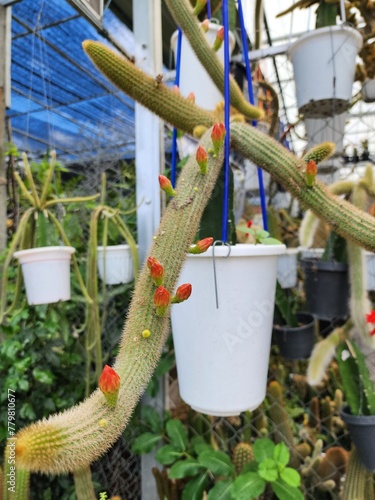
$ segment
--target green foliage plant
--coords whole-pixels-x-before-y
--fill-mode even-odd
[[[292,500],[304,498],[299,488],[301,481],[299,473],[288,465],[291,456],[285,443],[274,444],[269,438],[258,438],[251,446],[247,443],[240,443],[235,447],[246,451],[246,457],[241,456],[241,467],[238,467],[238,452],[234,452],[232,457],[205,441],[202,436],[195,436],[190,439],[187,430],[180,420],[170,419],[166,421],[165,430],[160,426],[158,432],[154,425],[154,432],[147,432],[140,435],[134,442],[133,451],[140,454],[149,452],[162,442],[166,443],[159,447],[155,457],[158,463],[167,468],[168,479],[182,482],[182,500],[190,500],[194,498],[201,498],[205,490],[208,500],[224,499],[231,500],[250,500],[258,497],[265,491],[268,484],[278,499]],[[162,498],[165,492],[161,492]]]
[[[53,180],[56,163],[56,153],[52,152],[47,168],[39,168],[37,176],[33,175],[26,154],[22,155],[25,170],[26,184],[18,172],[13,172],[21,194],[30,206],[24,212],[8,249],[2,269],[3,273],[0,303],[0,324],[6,315],[12,312],[16,307],[20,296],[22,281],[20,265],[18,264],[16,291],[12,305],[7,309],[7,299],[8,271],[15,251],[40,246],[47,246],[50,237],[47,222],[51,222],[57,231],[58,236],[66,246],[71,246],[70,242],[62,225],[57,216],[53,211],[60,205],[71,203],[81,203],[94,200],[98,195],[71,198],[57,196],[54,190]],[[78,265],[76,257],[72,254],[72,259],[75,273],[83,294],[87,302],[92,302],[84,284]]]
[[[155,289],[147,267],[143,268],[138,278],[114,367],[121,379],[118,403],[115,408],[109,408],[99,390],[94,391],[85,401],[69,410],[22,429],[17,435],[16,451],[18,467],[34,472],[63,474],[84,469],[109,449],[123,431],[141,395],[147,386],[161,354],[169,331],[169,307],[163,317],[156,316],[153,304]],[[306,186],[305,163],[297,158],[274,140],[246,123],[233,122],[231,126],[231,144],[234,149],[266,170],[305,206],[313,210],[316,215],[334,226],[337,232],[369,250],[375,250],[375,219],[332,193],[318,180],[312,187]],[[176,187],[177,194],[169,204],[155,235],[150,255],[163,263],[165,270],[165,287],[173,292],[187,252],[197,232],[204,208],[215,186],[223,161],[222,149],[215,157],[209,155],[206,175],[201,174],[194,158],[188,159]],[[163,84],[150,77],[100,43],[86,41],[83,48],[97,66],[117,85],[138,101],[177,128],[192,134],[197,126],[208,129],[200,139],[201,146],[207,151],[212,148],[210,127],[215,123],[213,115],[195,105]],[[200,46],[203,35],[188,0],[168,0],[167,4],[178,24],[191,33],[193,47]],[[215,56],[209,52],[200,56],[210,74],[216,71],[216,64],[211,64]],[[141,336],[145,328],[152,334],[146,339]],[[183,21],[189,24],[184,28]]]

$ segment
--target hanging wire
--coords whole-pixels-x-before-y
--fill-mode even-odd
[[[230,98],[229,89],[230,83],[229,78],[230,66],[229,55],[230,57],[229,44],[229,21],[228,0],[224,0],[222,4],[222,14],[224,30],[224,101],[225,105],[224,110],[224,122],[226,131],[225,140],[224,174],[224,193],[222,219],[222,239],[225,243],[228,239],[228,225],[229,203],[229,170],[230,166],[229,162],[230,148]]]
[[[211,4],[210,0],[207,0],[207,18],[210,20],[212,16],[211,11]]]
[[[254,105],[254,97],[252,81],[250,64],[246,34],[242,5],[241,0],[238,0],[238,10],[240,23],[242,44],[243,56],[245,63],[246,74],[248,86],[248,90],[249,100],[252,105]],[[263,173],[261,168],[257,166],[257,171],[259,188],[260,194],[261,206],[263,225],[264,230],[268,230],[267,212],[266,205],[266,199],[263,178]],[[254,119],[251,124],[256,127],[257,123]]]
[[[172,154],[171,177],[171,183],[173,187],[175,187],[176,181],[177,152],[177,129],[173,127],[172,142]],[[182,31],[178,26],[178,33],[176,49],[176,66],[175,85],[179,88],[180,80],[181,55],[182,37]]]

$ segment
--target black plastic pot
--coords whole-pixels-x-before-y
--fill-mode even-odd
[[[274,341],[279,348],[282,357],[288,360],[308,359],[310,357],[315,341],[315,319],[313,314],[301,312],[296,314],[297,320],[303,326],[297,327],[274,325],[273,330]]]
[[[317,259],[303,259],[301,262],[304,273],[304,283],[307,307],[309,311],[320,319],[331,320],[335,318],[346,318],[348,315],[349,287],[348,266],[342,263],[321,261]]]
[[[328,320],[320,319],[318,322],[318,330],[319,334],[322,338],[326,338],[334,329],[343,325],[346,321],[347,320],[343,319],[338,318],[340,319]]]
[[[341,412],[341,417],[347,425],[350,434],[353,442],[357,450],[359,458],[364,466],[370,471],[375,472],[375,455],[374,451],[375,447],[375,415],[366,416],[360,415],[352,415],[348,406],[345,406]]]

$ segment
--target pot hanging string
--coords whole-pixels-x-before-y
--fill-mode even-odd
[[[171,177],[171,181],[172,187],[175,187],[176,181],[177,152],[177,130],[174,126],[172,137],[172,154]],[[175,86],[179,88],[180,80],[181,55],[182,39],[182,31],[178,26],[178,32],[176,50],[176,65]]]
[[[224,112],[224,121],[226,133],[225,138],[224,174],[224,191],[223,200],[222,223],[222,241],[227,243],[228,237],[228,225],[229,203],[229,174],[230,162],[229,164],[230,156],[230,84],[229,75],[230,69],[229,52],[229,23],[228,0],[223,0],[222,5],[222,14],[224,30]]]
[[[246,29],[245,28],[242,4],[241,0],[238,0],[238,11],[240,24],[242,45],[243,56],[245,64],[246,75],[248,86],[248,90],[249,100],[252,105],[254,105],[254,97],[252,80],[249,56],[248,49]],[[263,178],[263,172],[261,168],[257,166],[257,171],[259,188],[260,194],[261,206],[263,225],[264,230],[268,231],[268,224],[266,206],[266,199]],[[255,127],[257,126],[257,123],[254,119],[251,124]]]
[[[207,17],[210,21],[212,15],[211,12],[211,4],[210,0],[207,0],[207,5],[206,3],[207,11]]]

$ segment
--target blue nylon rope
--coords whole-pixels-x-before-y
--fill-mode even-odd
[[[177,152],[177,129],[173,127],[172,142],[172,154],[171,177],[171,183],[173,187],[175,187],[176,181]],[[181,54],[182,36],[182,32],[180,28],[178,28],[178,34],[176,50],[176,66],[175,85],[179,87],[180,81]]]
[[[254,105],[254,98],[252,81],[251,74],[249,57],[248,52],[248,47],[245,27],[241,0],[238,0],[238,9],[241,31],[242,46],[243,50],[243,55],[245,62],[246,75],[248,84],[248,88],[249,100],[252,105]],[[268,231],[268,225],[266,205],[266,199],[263,180],[263,173],[261,168],[257,166],[258,181],[260,194],[262,215],[263,224],[264,230]],[[257,123],[254,119],[252,123],[256,128]]]
[[[224,122],[226,131],[225,140],[224,179],[224,194],[222,220],[222,241],[227,242],[228,236],[228,225],[229,203],[229,172],[230,164],[229,166],[230,144],[230,97],[229,88],[230,84],[229,79],[230,66],[229,55],[229,23],[228,0],[223,0],[222,7],[222,13],[224,29],[224,86],[225,118]]]
[[[210,19],[211,19],[211,4],[210,0],[207,0],[207,18]]]

